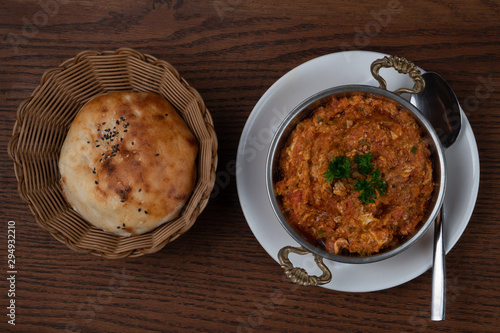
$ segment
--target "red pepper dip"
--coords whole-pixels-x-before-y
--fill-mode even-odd
[[[414,233],[425,215],[433,190],[432,167],[429,148],[422,136],[422,130],[409,111],[393,101],[359,93],[348,97],[334,97],[314,111],[311,116],[300,122],[289,136],[281,150],[278,164],[279,180],[275,184],[275,192],[288,222],[306,235],[308,239],[320,244],[330,253],[344,255],[357,253],[362,256],[371,255],[394,246]],[[328,181],[326,176],[333,160],[339,156],[351,163],[348,175]],[[373,183],[378,175],[383,184],[374,194],[370,203],[363,199],[364,194],[360,185]],[[357,156],[370,156],[373,167],[368,175],[357,163]]]

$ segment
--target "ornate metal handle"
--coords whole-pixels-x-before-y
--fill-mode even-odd
[[[403,57],[394,56],[386,57],[374,61],[371,65],[371,72],[373,76],[379,83],[379,88],[384,89],[387,87],[386,82],[379,74],[380,67],[388,68],[392,68],[396,69],[399,73],[403,74],[407,74],[411,77],[415,84],[413,89],[403,88],[399,88],[393,92],[398,95],[405,93],[416,94],[424,90],[425,86],[425,82],[422,76],[420,71],[414,63],[410,61]]]
[[[328,283],[331,281],[332,275],[330,271],[323,262],[323,258],[317,254],[313,254],[314,258],[316,263],[323,273],[320,277],[316,276],[312,276],[307,273],[303,268],[295,267],[288,258],[289,253],[292,252],[300,255],[311,254],[312,253],[303,247],[298,247],[286,246],[279,251],[278,256],[281,266],[284,270],[286,275],[291,281],[300,285],[307,286],[316,286]]]

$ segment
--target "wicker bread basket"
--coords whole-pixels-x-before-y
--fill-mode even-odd
[[[207,204],[211,192],[214,185],[217,162],[217,141],[212,119],[199,93],[187,83],[169,63],[127,48],[123,48],[112,52],[85,51],[44,73],[40,84],[29,98],[19,106],[12,137],[9,143],[8,151],[15,164],[15,172],[21,198],[28,203],[38,224],[71,249],[78,252],[87,252],[108,258],[134,257],[158,251],[189,229]],[[197,161],[198,173],[195,188],[179,217],[143,235],[123,237],[108,233],[96,228],[79,216],[64,199],[59,179],[58,161],[61,148],[74,117],[85,103],[96,95],[120,90],[157,93],[172,103],[198,140],[200,145]]]

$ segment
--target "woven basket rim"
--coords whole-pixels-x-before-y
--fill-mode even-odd
[[[59,241],[75,252],[89,253],[112,259],[135,257],[158,251],[184,233],[190,228],[206,206],[215,182],[215,173],[218,161],[217,150],[217,139],[211,115],[198,91],[189,84],[170,63],[148,54],[144,54],[130,48],[120,48],[114,51],[85,50],[62,62],[59,66],[48,69],[42,76],[39,84],[28,98],[21,102],[17,110],[16,119],[8,146],[8,154],[13,161],[15,174],[18,184],[19,195],[28,205],[35,218],[36,223]],[[87,230],[79,219],[84,220],[66,204],[69,211],[65,211],[57,201],[43,203],[49,206],[50,217],[46,222],[47,208],[39,203],[39,197],[47,192],[58,198],[60,189],[56,186],[41,187],[42,195],[38,191],[39,180],[30,176],[29,172],[33,166],[26,162],[24,143],[30,140],[34,134],[28,133],[33,121],[28,116],[28,112],[34,112],[37,117],[46,111],[42,108],[38,111],[34,111],[43,101],[43,92],[50,91],[60,78],[73,70],[77,71],[79,66],[83,68],[82,72],[96,74],[92,71],[85,72],[85,67],[95,61],[110,61],[118,59],[135,64],[162,76],[151,76],[160,83],[151,82],[149,77],[142,77],[142,72],[130,72],[138,77],[126,83],[139,85],[141,91],[145,91],[157,84],[151,92],[157,93],[168,99],[165,95],[169,94],[176,99],[172,102],[186,107],[185,111],[189,119],[185,119],[200,143],[200,150],[198,158],[198,176],[194,191],[180,216],[143,235],[123,237],[97,229],[87,222]],[[61,98],[73,102],[86,98],[78,95]],[[88,99],[101,94],[113,91],[113,87],[100,90]],[[51,104],[58,111],[63,109],[57,101],[44,101]],[[46,117],[53,116],[48,111]],[[34,187],[37,191],[28,191]],[[120,88],[115,91],[126,90]]]

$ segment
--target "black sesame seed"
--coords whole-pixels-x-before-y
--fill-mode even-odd
[[[105,125],[106,123],[107,122],[102,122],[102,125]]]
[[[124,132],[127,132],[129,130],[125,129]]]
[[[125,223],[123,223],[123,227],[125,227]]]
[[[141,190],[143,189],[139,189],[139,192],[143,191]]]
[[[119,120],[116,120],[116,125],[119,125]]]
[[[122,203],[124,203],[124,200],[121,200]]]
[[[169,114],[165,114],[165,117],[169,116],[167,115]]]
[[[120,138],[121,143],[123,140],[123,138]]]
[[[97,131],[100,132],[100,129],[98,127]]]
[[[98,181],[95,181],[96,186],[98,183]]]
[[[87,144],[91,143],[89,142],[91,141],[87,141]]]
[[[134,142],[131,142],[131,145],[134,145]]]
[[[100,145],[96,145],[96,147],[100,147]]]
[[[141,212],[141,208],[140,209],[139,207],[138,212]]]
[[[159,153],[154,156],[159,156],[160,154]]]
[[[117,226],[117,229],[120,229],[120,226]]]
[[[146,214],[148,214],[148,212],[146,211],[143,212]]]

